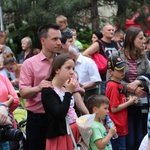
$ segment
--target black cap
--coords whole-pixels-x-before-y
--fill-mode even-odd
[[[113,55],[109,57],[108,60],[108,69],[117,70],[123,70],[121,69],[125,68],[126,64],[124,60],[118,56],[114,55],[116,56]]]

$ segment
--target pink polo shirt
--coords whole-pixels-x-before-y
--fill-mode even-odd
[[[41,51],[40,53],[24,61],[23,65],[22,66],[20,75],[19,80],[19,86],[20,90],[24,88],[25,87],[33,87],[38,85],[42,80],[47,78],[49,76],[50,72],[51,63],[49,61]],[[32,111],[34,113],[43,113],[45,112],[41,101],[41,92],[39,92],[35,97],[28,99],[27,98],[26,105],[26,109]],[[75,91],[77,91],[78,88],[79,90],[79,84],[78,86]]]
[[[0,75],[0,102],[2,102],[2,103],[7,101],[8,99],[8,95],[11,95],[14,99],[14,100],[13,104],[9,107],[10,109],[10,111],[11,115],[13,111],[19,106],[20,102],[17,94],[15,90],[14,89],[14,88],[11,83],[7,77],[1,74]]]
[[[50,69],[51,63],[49,61],[41,51],[40,53],[24,61],[24,64],[23,62],[22,66],[19,79],[19,86],[20,90],[24,88],[25,87],[34,87],[38,85],[42,80],[47,78]],[[41,92],[34,97],[29,99],[26,99],[26,109],[31,111],[35,113],[44,113],[44,109],[41,102]]]

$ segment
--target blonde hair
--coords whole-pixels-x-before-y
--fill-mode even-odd
[[[32,46],[32,39],[29,37],[24,37],[21,41],[21,43],[26,42],[27,42],[27,43],[31,48]]]
[[[12,64],[16,63],[16,60],[13,53],[11,52],[6,52],[8,53],[3,53],[3,64],[4,66],[8,64]]]
[[[57,16],[56,19],[56,23],[61,22],[67,22],[67,18],[65,16],[61,15],[59,16]]]

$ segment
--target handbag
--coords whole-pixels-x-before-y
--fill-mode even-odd
[[[105,74],[107,70],[107,58],[106,58],[102,55],[97,52],[93,54],[92,57],[92,58],[96,64],[99,72],[101,74]]]

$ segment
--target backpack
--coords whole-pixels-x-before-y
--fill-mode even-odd
[[[95,63],[96,63],[98,70],[100,74],[106,74],[107,68],[107,57],[105,51],[104,45],[101,40],[98,40],[99,46],[101,46],[102,51],[100,55],[100,52],[97,52],[92,55],[92,58]]]

